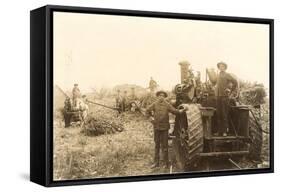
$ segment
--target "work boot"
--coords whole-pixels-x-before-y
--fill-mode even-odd
[[[168,162],[166,162],[164,166],[165,169],[170,169],[170,163]]]
[[[160,164],[159,165],[159,161],[155,162],[154,162],[151,167],[153,169],[154,168],[158,168]]]
[[[165,162],[164,167],[166,169],[168,169],[170,165],[169,160],[168,154],[168,150],[166,147],[163,151],[164,155],[164,164]]]
[[[154,161],[153,166],[152,164],[151,168],[155,168],[159,167],[160,163],[159,164],[160,160],[160,157],[159,150],[157,147],[155,151]]]

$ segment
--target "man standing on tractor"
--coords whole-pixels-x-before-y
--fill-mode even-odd
[[[155,148],[154,163],[152,167],[153,168],[159,167],[160,152],[160,148],[161,146],[161,150],[164,157],[165,168],[169,168],[168,146],[168,131],[170,127],[169,120],[169,113],[173,113],[175,114],[182,113],[186,110],[183,109],[179,110],[175,109],[172,105],[168,103],[165,99],[168,95],[165,91],[158,91],[157,93],[156,91],[157,100],[149,106],[146,110],[147,114],[151,116],[151,121],[153,125],[154,129],[154,136]]]
[[[220,72],[219,72],[216,85],[217,106],[217,110],[218,130],[218,135],[223,136],[227,136],[227,132],[229,131],[229,122],[228,118],[229,108],[229,96],[234,89],[238,84],[237,80],[228,73],[226,72],[227,66],[227,64],[223,62],[218,62],[217,66]]]

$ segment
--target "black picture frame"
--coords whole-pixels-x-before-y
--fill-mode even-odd
[[[74,185],[123,182],[140,181],[168,179],[191,178],[199,177],[220,176],[265,173],[274,173],[274,79],[274,19],[269,19],[223,16],[190,14],[180,13],[154,12],[146,11],[126,10],[97,8],[79,7],[67,6],[47,5],[46,6],[30,11],[30,105],[30,180],[44,186],[57,186]],[[53,28],[52,24],[54,11],[63,12],[88,13],[98,14],[131,16],[182,19],[202,20],[213,21],[234,22],[247,23],[268,24],[270,28],[270,82],[270,128],[271,132],[270,137],[270,168],[240,170],[234,171],[223,171],[199,172],[153,175],[120,177],[89,179],[58,181],[53,181],[53,171],[52,167],[53,163],[53,133],[52,126],[53,118],[52,114],[53,108],[53,35]]]

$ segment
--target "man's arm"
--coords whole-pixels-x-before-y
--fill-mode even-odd
[[[167,105],[168,106],[168,110],[170,113],[177,114],[181,113],[182,112],[171,105],[171,104],[166,101],[164,101]]]
[[[229,81],[233,84],[234,87],[237,87],[238,83],[237,79],[232,76],[232,75],[228,73],[227,77]]]
[[[169,109],[169,113],[170,112],[174,114],[179,114],[179,110],[178,110],[170,104],[168,104]]]
[[[168,107],[169,112],[175,114],[180,114],[188,110],[187,108],[181,109],[177,109],[172,105],[166,101],[165,101]]]
[[[153,103],[146,108],[146,115],[149,116],[151,115],[151,113],[154,109],[155,102]]]

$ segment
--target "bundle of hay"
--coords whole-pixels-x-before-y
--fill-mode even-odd
[[[121,121],[109,119],[105,119],[99,118],[99,119],[92,117],[90,117],[86,122],[82,131],[82,133],[83,133],[88,136],[96,136],[106,134],[112,134],[118,132],[122,132],[124,129],[124,127]]]

